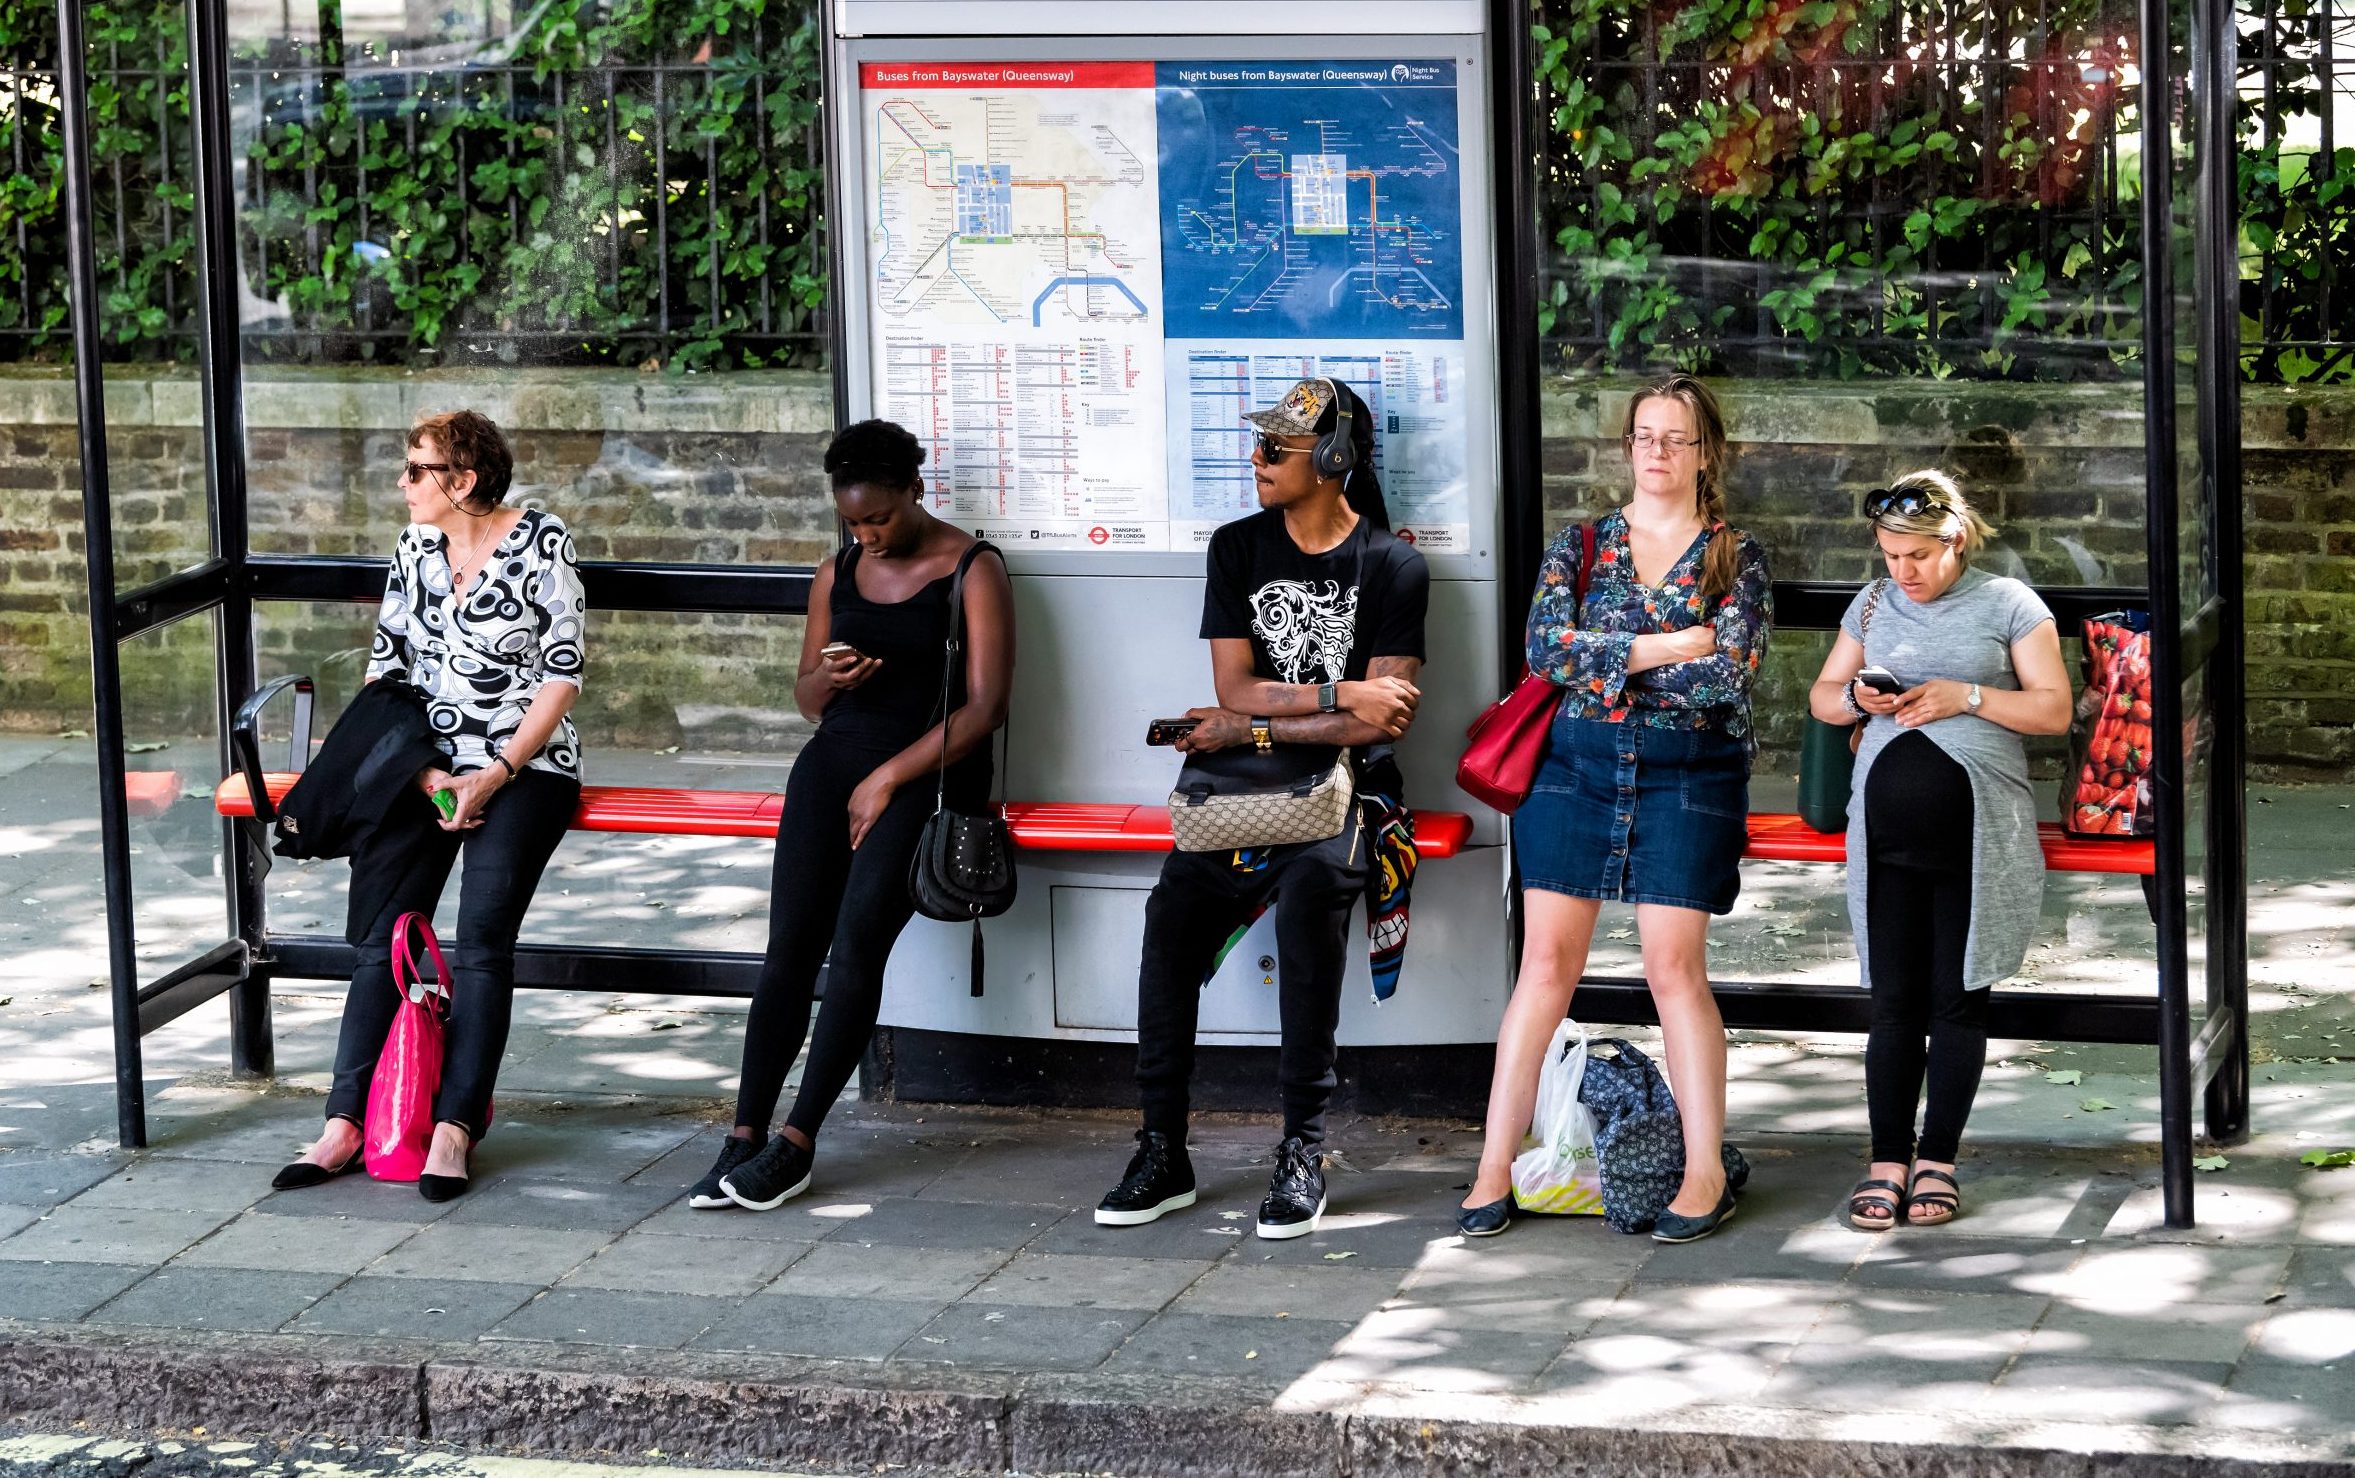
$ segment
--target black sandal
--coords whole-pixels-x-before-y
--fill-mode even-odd
[[[1870,1178],[1858,1182],[1847,1204],[1846,1219],[1854,1229],[1876,1232],[1888,1231],[1903,1220],[1906,1192],[1904,1187],[1890,1180]],[[1862,1214],[1866,1208],[1885,1208],[1889,1214],[1885,1217],[1872,1217]],[[1871,1191],[1887,1191],[1888,1199],[1866,1193]]]
[[[1902,1212],[1903,1219],[1910,1225],[1931,1226],[1946,1224],[1959,1215],[1959,1182],[1953,1174],[1940,1170],[1926,1168],[1913,1171]],[[1926,1191],[1919,1189],[1924,1180],[1939,1180],[1953,1188],[1952,1192]],[[1925,1220],[1915,1220],[1913,1210],[1918,1206],[1944,1213]]]

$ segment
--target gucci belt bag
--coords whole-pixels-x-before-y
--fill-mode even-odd
[[[1190,755],[1169,800],[1174,846],[1182,852],[1208,852],[1321,841],[1338,835],[1350,819],[1354,796],[1354,780],[1349,753],[1341,750],[1329,763],[1303,769],[1303,759],[1314,761],[1325,751],[1318,749],[1303,755],[1295,745],[1263,755],[1247,747]]]

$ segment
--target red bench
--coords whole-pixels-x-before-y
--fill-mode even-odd
[[[775,836],[784,797],[776,792],[585,786],[572,824],[574,829],[607,832],[765,838]],[[1029,850],[1163,852],[1172,847],[1167,809],[1158,806],[1013,803],[1003,808],[1016,845]],[[1462,813],[1418,811],[1416,837],[1424,858],[1457,856],[1469,840],[1472,820]],[[233,774],[216,787],[215,808],[223,816],[246,817],[254,814],[244,776]],[[298,777],[289,773],[270,773],[264,778],[273,804],[282,798]]]
[[[585,786],[572,827],[586,831],[707,836],[773,837],[784,797],[776,792]],[[1170,850],[1171,837],[1167,811],[1161,806],[1042,802],[1009,804],[1003,809],[1016,844],[1026,850],[1153,853]],[[2048,822],[2040,830],[2048,870],[2150,875],[2156,867],[2151,842],[2072,838]],[[1747,857],[1764,860],[1833,863],[1846,861],[1845,834],[1816,832],[1793,814],[1758,813],[1749,817]],[[1470,841],[1471,818],[1463,813],[1418,810],[1416,838],[1425,858],[1457,856]],[[216,810],[228,817],[253,815],[243,776],[230,776],[216,790]],[[265,778],[273,802],[282,797],[297,777],[275,772]]]

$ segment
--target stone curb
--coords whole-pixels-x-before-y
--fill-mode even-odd
[[[1841,1478],[1937,1473],[1943,1478],[2355,1478],[2355,1456],[2251,1455],[2163,1450],[2183,1439],[2134,1428],[2143,1450],[2088,1450],[2084,1427],[2052,1444],[1988,1442],[1953,1432],[1925,1442],[1832,1439],[1727,1412],[1715,1431],[1475,1419],[1494,1405],[1474,1397],[1455,1419],[1277,1406],[1268,1392],[1215,1383],[925,1370],[915,1382],[871,1366],[779,1358],[470,1347],[470,1354],[412,1342],[193,1333],[170,1338],[0,1323],[0,1423],[145,1435],[203,1429],[208,1438],[284,1439],[299,1434],[435,1442],[543,1457],[640,1461],[652,1457],[717,1466],[849,1469],[888,1464],[931,1472],[1116,1473],[1133,1478],[1538,1478],[1542,1475]]]

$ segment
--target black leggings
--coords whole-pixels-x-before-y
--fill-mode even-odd
[[[864,1055],[877,1022],[886,966],[895,942],[915,911],[907,880],[917,844],[936,803],[931,776],[901,789],[855,851],[850,847],[847,808],[851,793],[894,753],[836,740],[821,730],[798,755],[789,776],[775,851],[768,944],[761,975],[748,1015],[735,1123],[766,1134],[785,1080],[808,1034],[817,979],[824,968],[826,987],[800,1088],[786,1124],[813,1140]],[[952,770],[951,801],[968,804],[988,791],[988,768],[965,761]]]
[[[1952,1163],[1980,1080],[1985,1056],[1987,991],[1964,989],[1965,951],[1973,900],[1968,872],[1917,869],[1874,861],[1868,864],[1867,917],[1872,1010],[1866,1053],[1867,1100],[1874,1162],[1906,1162],[1913,1158]],[[1923,1096],[1926,1070],[1927,1101],[1917,1145],[1914,1134],[1915,1111]]]
[[[361,1123],[375,1069],[399,1003],[389,960],[395,925],[404,912],[433,914],[454,863],[464,857],[457,931],[444,950],[454,979],[451,1014],[444,1036],[444,1059],[433,1107],[435,1121],[457,1123],[476,1141],[487,1132],[494,1084],[511,1025],[515,947],[525,913],[548,861],[570,824],[581,790],[576,779],[528,768],[491,797],[478,830],[456,833],[441,831],[436,813],[420,791],[399,799],[354,857],[356,908],[348,930],[358,952],[343,1015],[327,1115]],[[376,882],[384,884],[381,905],[369,919],[355,915],[377,904]],[[420,969],[433,969],[419,945]]]

